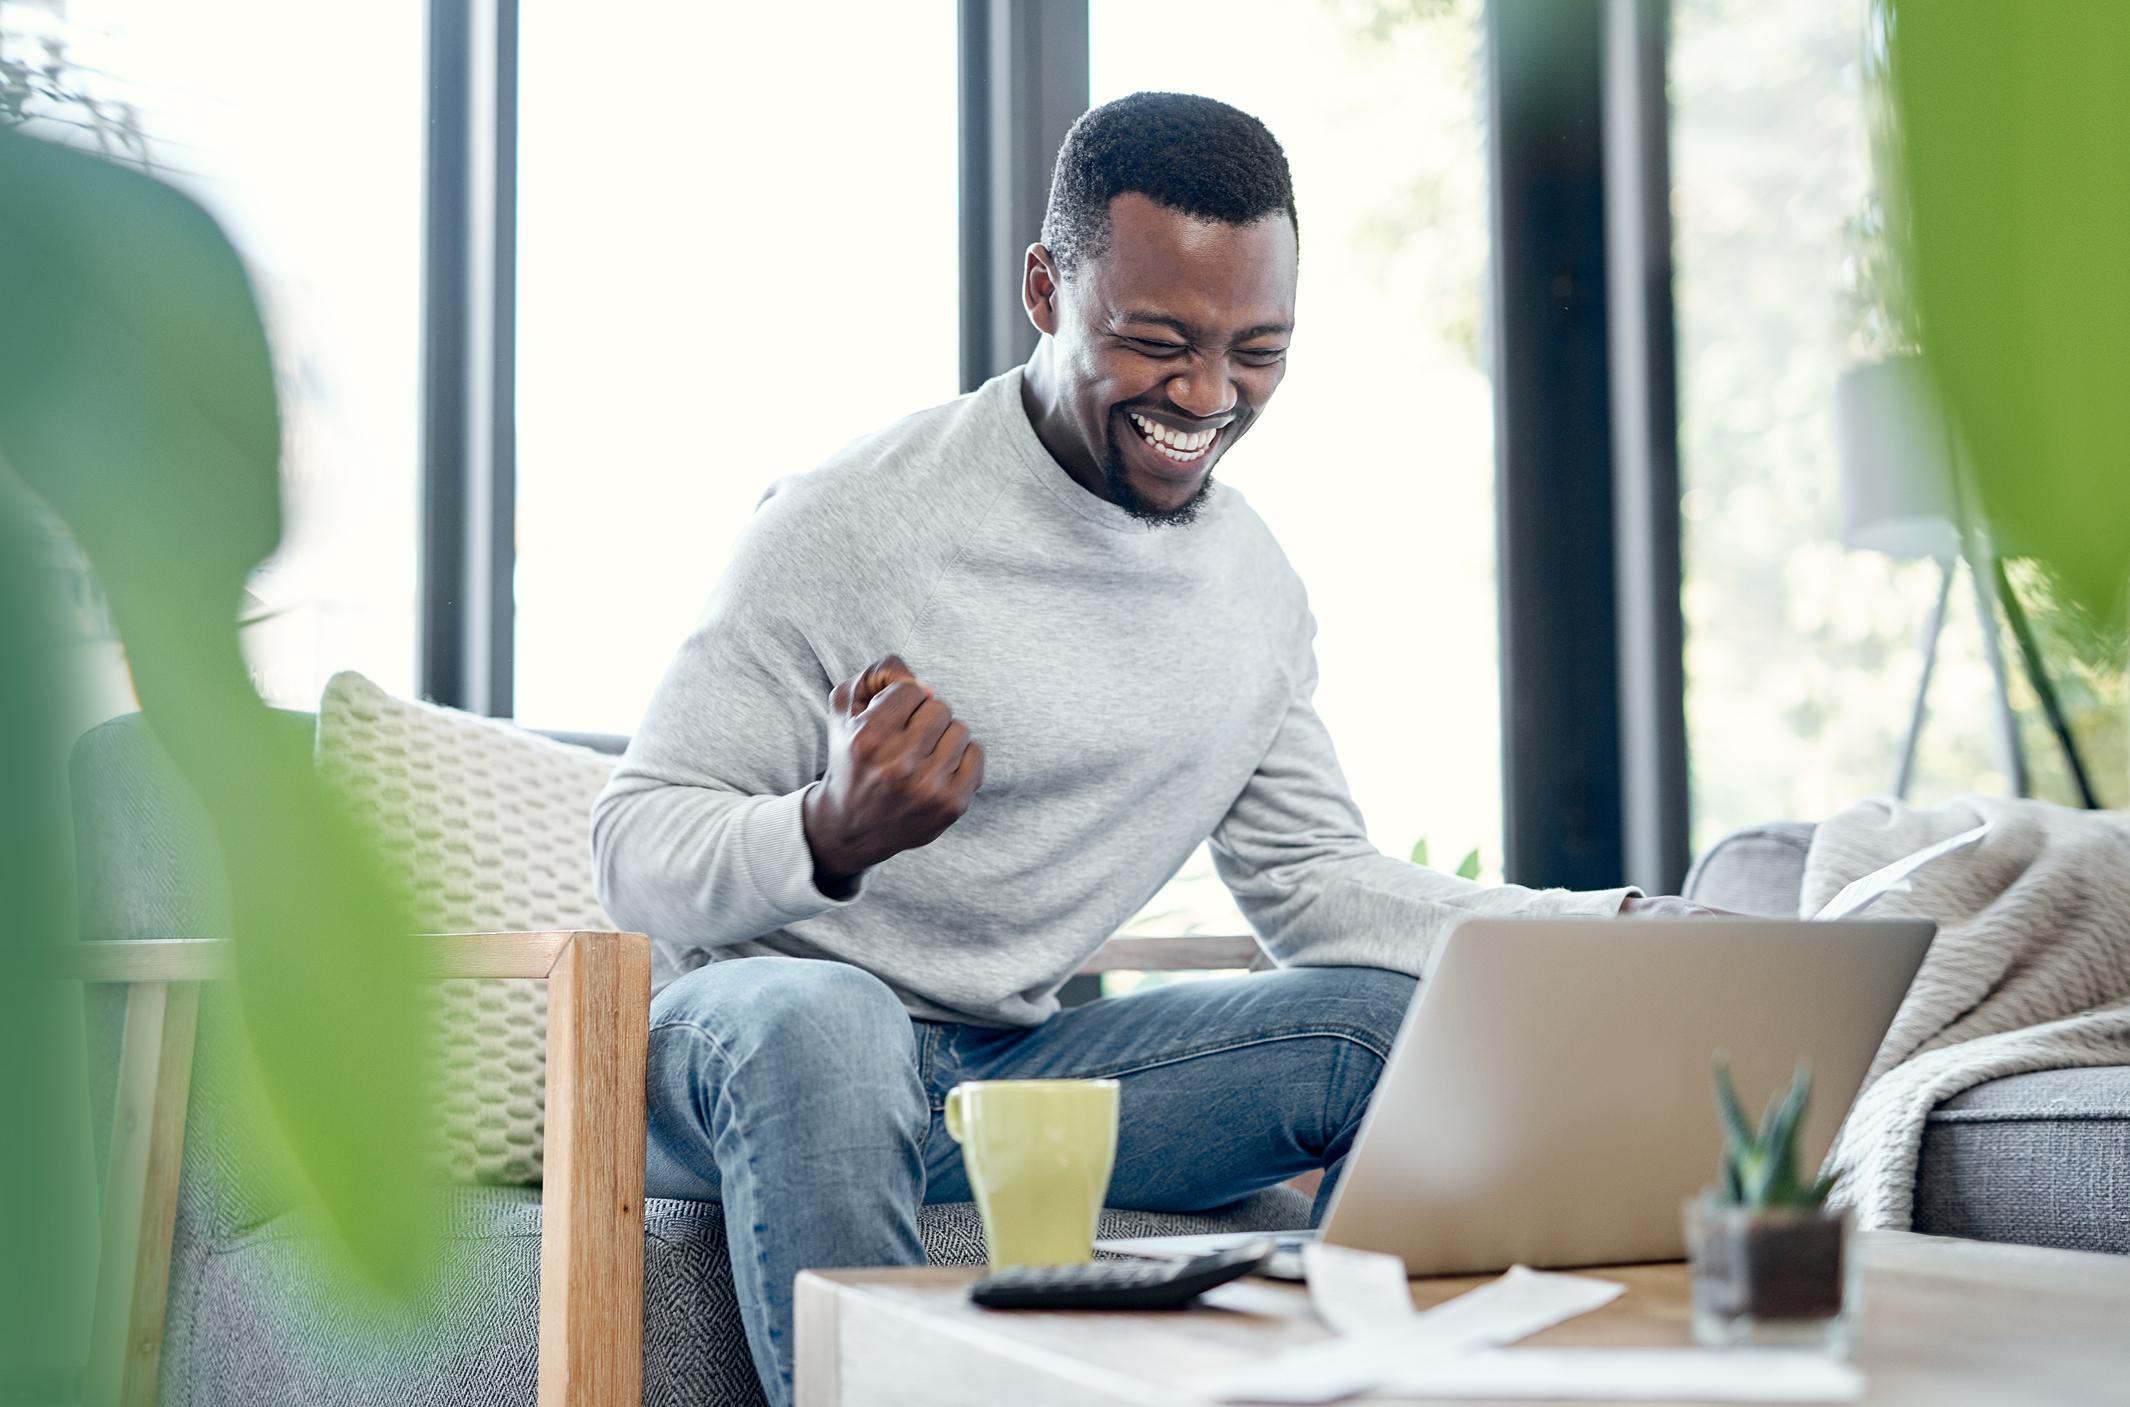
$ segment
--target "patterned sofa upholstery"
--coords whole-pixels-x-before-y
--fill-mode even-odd
[[[1913,1230],[1980,1240],[2130,1254],[2130,1052],[2124,1065],[2030,1073],[1989,1081],[1947,1099],[1928,1117],[1918,1170]],[[1740,829],[1722,838],[1698,860],[1684,886],[1684,896],[1715,907],[1770,917],[1797,917],[1812,824],[1776,822]]]
[[[408,1213],[437,1217],[449,1270],[413,1313],[387,1313],[337,1274],[315,1215],[237,1124],[223,1043],[235,1039],[233,994],[211,984],[204,994],[186,1136],[157,1401],[164,1407],[386,1407],[444,1403],[459,1407],[524,1407],[535,1401],[541,1212],[538,1188],[462,1185],[438,1187],[433,1204]],[[227,930],[219,859],[198,804],[139,718],[131,714],[93,728],[77,742],[71,766],[84,938],[109,940],[200,937]],[[757,1404],[763,1400],[740,1329],[719,1205],[653,1199],[645,1205],[645,1402],[648,1407]],[[1307,1224],[1309,1202],[1291,1188],[1277,1187],[1215,1212],[1195,1217],[1109,1209],[1101,1234],[1119,1236],[1291,1228]],[[108,1138],[123,989],[88,987],[95,1127]],[[983,1259],[980,1224],[970,1203],[925,1207],[919,1227],[935,1264],[975,1264]],[[288,727],[309,729],[309,715],[287,714]]]

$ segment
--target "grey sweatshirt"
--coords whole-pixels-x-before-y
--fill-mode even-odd
[[[593,810],[593,843],[599,898],[614,920],[654,936],[683,969],[701,961],[775,953],[851,963],[883,979],[918,1017],[1011,1026],[1039,1024],[1057,1009],[1055,990],[1209,838],[1219,872],[1270,955],[1282,965],[1369,965],[1423,976],[1434,948],[1467,915],[1612,914],[1629,890],[1590,893],[1481,886],[1383,855],[1372,847],[1311,699],[1317,678],[1305,590],[1266,526],[1231,486],[1216,486],[1198,519],[1184,528],[1148,526],[1081,488],[1045,451],[1022,410],[1018,369],[968,395],[853,443],[816,470],[775,482],[653,698],[629,751]],[[801,797],[827,766],[827,698],[833,686],[890,651],[900,654],[986,748],[986,778],[968,813],[930,845],[889,858],[840,901],[816,890],[801,818]]]

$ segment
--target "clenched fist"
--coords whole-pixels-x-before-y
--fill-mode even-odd
[[[899,852],[928,844],[966,813],[984,776],[984,751],[941,699],[917,679],[900,658],[891,654],[835,688],[830,697],[830,754],[825,776],[807,792],[802,805],[804,830],[814,861],[814,882],[824,895],[841,898],[855,875]]]

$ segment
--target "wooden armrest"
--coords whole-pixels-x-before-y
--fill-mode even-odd
[[[233,944],[220,940],[176,939],[83,942],[31,948],[27,956],[31,974],[38,977],[101,983],[184,982],[226,979],[232,975]]]
[[[565,941],[549,973],[538,1407],[637,1407],[642,1401],[644,1235],[643,1209],[646,1145],[645,1077],[650,993],[649,940],[642,934],[584,932],[558,935]]]
[[[422,940],[429,945],[424,962],[427,975],[439,978],[550,978],[557,962],[576,938],[591,935],[567,930],[425,935]],[[599,934],[600,938],[635,937],[648,950],[648,940],[639,935]]]
[[[1255,938],[1249,935],[1191,935],[1176,937],[1113,937],[1078,970],[1084,975],[1116,970],[1158,971],[1193,970],[1216,970],[1246,968],[1262,963],[1264,955]]]
[[[226,940],[176,939],[164,940],[95,941],[49,946],[31,950],[32,973],[47,978],[93,982],[180,981],[222,980],[233,976],[233,944]],[[439,978],[548,978],[559,957],[579,933],[565,930],[466,934],[425,935],[424,974]]]
[[[33,972],[42,977],[94,982],[226,980],[233,972],[233,945],[225,940],[176,940],[92,941],[33,949]],[[560,956],[580,934],[574,930],[424,935],[431,946],[423,964],[427,975],[439,978],[548,978]],[[1250,935],[1189,935],[1177,937],[1123,937],[1110,939],[1079,971],[1090,974],[1114,970],[1168,971],[1248,968],[1262,960],[1262,950]]]
[[[642,934],[577,931],[425,935],[425,970],[433,977],[546,978],[549,982],[538,1403],[542,1407],[634,1407],[642,1401],[644,1098],[650,978],[649,943]],[[147,1407],[156,1385],[200,981],[231,977],[234,945],[226,940],[74,942],[31,951],[28,971],[49,979],[130,984],[104,1224],[106,1229],[91,1359],[85,1377],[85,1401],[96,1407]]]

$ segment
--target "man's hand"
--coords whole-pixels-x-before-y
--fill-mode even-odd
[[[1659,918],[1728,915],[1730,911],[1700,905],[1676,896],[1630,897],[1623,901],[1619,914],[1623,918]]]
[[[899,656],[889,655],[835,688],[830,698],[830,755],[825,777],[808,791],[801,806],[805,833],[815,864],[814,882],[824,895],[841,898],[857,874],[899,852],[928,844],[966,813],[984,776],[984,751],[941,699],[916,678]]]

